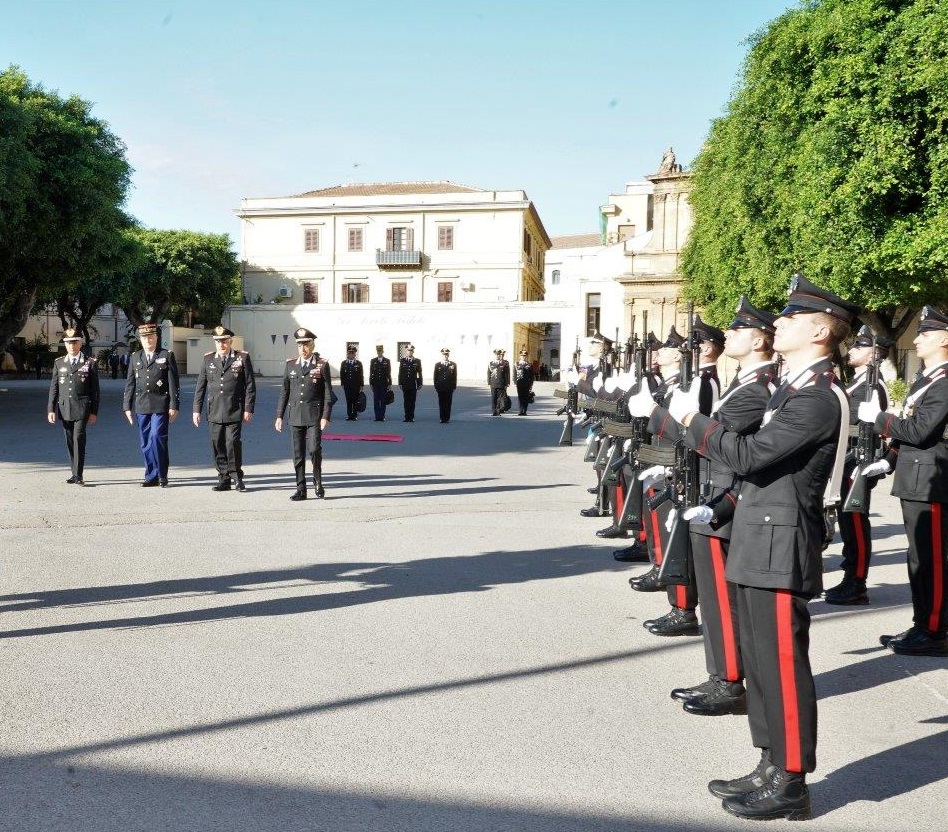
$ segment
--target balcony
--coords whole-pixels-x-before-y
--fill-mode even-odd
[[[419,268],[422,266],[423,258],[422,252],[418,250],[404,250],[384,251],[378,248],[376,251],[376,263],[379,268],[396,268],[400,267]]]

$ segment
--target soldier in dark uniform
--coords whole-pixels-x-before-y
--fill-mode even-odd
[[[747,713],[736,604],[736,586],[725,578],[733,512],[736,505],[740,482],[735,472],[712,460],[700,459],[700,480],[706,493],[701,504],[684,512],[683,520],[689,521],[695,581],[699,599],[708,681],[692,687],[673,689],[672,698],[682,702],[685,712],[710,716]],[[728,430],[749,436],[759,429],[770,398],[776,388],[776,369],[773,358],[774,316],[753,306],[742,296],[734,320],[726,332],[725,355],[739,362],[739,369],[717,404],[712,418]]]
[[[878,476],[867,479],[865,512],[839,511],[837,520],[843,544],[842,559],[843,580],[836,586],[826,591],[823,598],[827,603],[837,605],[861,605],[870,603],[866,583],[872,551],[871,526],[869,517],[871,490],[879,480]],[[867,370],[873,359],[873,332],[866,326],[862,326],[848,354],[848,362],[857,372],[847,390],[851,404],[850,423],[854,426],[858,425],[857,405],[866,400]],[[844,495],[850,489],[857,464],[854,450],[859,437],[852,437],[844,471]],[[883,410],[888,408],[888,397],[886,388],[880,377],[876,383],[874,392]],[[891,341],[879,335],[876,340],[876,359],[881,360],[887,357]]]
[[[308,445],[313,469],[313,480],[316,499],[322,499],[325,495],[322,479],[322,452],[321,445],[322,431],[330,424],[332,399],[330,366],[314,350],[315,334],[303,327],[294,332],[299,358],[286,360],[282,388],[276,411],[275,430],[282,432],[284,414],[289,407],[288,417],[292,436],[296,490],[290,498],[294,502],[307,499],[305,468],[306,451]]]
[[[788,303],[775,323],[775,349],[785,357],[785,380],[770,399],[760,431],[747,437],[700,413],[692,392],[674,394],[669,413],[687,428],[683,441],[710,461],[743,477],[732,528],[725,578],[736,585],[740,645],[746,678],[748,716],[753,744],[762,751],[759,763],[750,774],[731,780],[712,780],[708,787],[729,813],[748,819],[809,819],[812,809],[804,775],[816,768],[817,700],[809,658],[809,600],[822,591],[822,549],[825,502],[837,500],[848,437],[849,407],[846,393],[833,373],[832,353],[847,335],[858,307],[795,274]]]
[[[177,418],[179,407],[179,376],[174,354],[168,350],[158,347],[157,323],[146,322],[137,327],[142,349],[131,355],[122,406],[127,419],[132,424],[132,411],[136,414],[141,450],[145,463],[145,472],[142,487],[167,486],[169,461],[168,434],[169,424]]]
[[[218,475],[218,483],[212,488],[216,491],[228,491],[234,482],[237,491],[245,491],[242,464],[242,423],[251,421],[255,403],[255,384],[254,373],[249,352],[232,350],[233,332],[226,327],[216,326],[213,336],[217,350],[204,355],[194,394],[192,421],[195,427],[199,426],[206,395],[212,451]]]
[[[406,347],[406,355],[399,361],[398,383],[402,391],[404,407],[404,422],[413,422],[417,392],[423,385],[422,368],[420,360],[414,356],[414,346],[410,344]]]
[[[375,421],[384,421],[388,396],[391,390],[392,384],[391,362],[384,354],[384,348],[382,344],[376,344],[377,356],[370,360],[369,375],[369,383],[372,389]]]
[[[491,391],[492,403],[492,416],[498,416],[510,408],[507,402],[507,389],[510,383],[510,366],[504,357],[506,352],[498,347],[495,351],[495,360],[491,361],[488,367],[487,380]]]
[[[438,397],[440,423],[444,424],[450,422],[453,393],[457,386],[457,364],[450,360],[450,350],[446,347],[441,350],[442,360],[435,365],[433,377],[433,383]]]
[[[358,395],[364,386],[364,380],[363,365],[357,357],[357,348],[350,344],[347,348],[347,356],[340,366],[340,382],[343,388],[346,401],[347,420],[356,420],[358,416]]]
[[[876,432],[892,440],[893,446],[889,455],[865,471],[867,475],[884,473],[895,465],[892,495],[900,498],[907,539],[907,566],[913,606],[913,625],[899,635],[882,635],[879,642],[901,655],[948,656],[948,491],[948,446],[944,437],[948,420],[948,314],[927,305],[923,310],[914,343],[917,355],[924,366],[924,372],[915,382],[906,398],[902,418],[881,411],[876,402],[862,402],[858,408],[859,420],[873,424]]]
[[[54,362],[48,397],[47,417],[49,424],[55,424],[58,415],[62,421],[67,449],[71,463],[71,475],[66,483],[84,485],[83,475],[86,443],[86,425],[96,423],[100,395],[98,374],[94,359],[81,351],[83,339],[75,329],[70,328],[65,330],[63,341],[68,353]]]
[[[709,415],[714,411],[720,396],[720,385],[716,364],[725,344],[724,331],[707,324],[696,315],[693,322],[693,336],[699,343],[699,358],[692,386],[698,386],[697,394],[701,414]],[[670,610],[660,617],[643,621],[643,625],[651,634],[662,636],[700,635],[700,629],[695,611],[698,603],[698,586],[693,582],[687,585],[669,585],[666,589]],[[647,429],[659,443],[674,445],[680,439],[681,427],[660,408],[652,414]],[[665,504],[661,513],[652,512],[653,545],[663,558],[669,538],[670,518],[673,506]],[[657,571],[649,583],[632,586],[641,589],[658,580]],[[667,404],[671,394],[664,399]]]
[[[514,369],[514,379],[517,390],[519,409],[518,415],[523,416],[527,415],[527,409],[530,402],[529,400],[535,378],[532,365],[527,359],[527,350],[521,350],[518,361]]]

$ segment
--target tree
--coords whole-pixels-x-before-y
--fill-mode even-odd
[[[131,174],[122,143],[102,122],[91,117],[89,104],[75,96],[65,99],[30,82],[17,67],[0,72],[0,351],[20,329],[40,296],[52,297],[63,287],[71,287],[86,275],[99,273],[111,261],[117,237],[129,221],[122,209]]]
[[[182,230],[156,230],[137,228],[128,233],[138,247],[138,255],[132,267],[117,278],[113,301],[123,308],[130,322],[136,325],[146,318],[158,321],[168,317],[176,324],[218,321],[225,305],[240,300],[240,273],[237,259],[227,234],[206,234]]]
[[[865,308],[864,320],[880,333],[896,337],[910,324],[921,304],[948,302],[948,4],[939,0],[810,0],[780,17],[753,37],[741,76],[724,115],[712,124],[708,140],[693,164],[691,201],[696,221],[681,260],[688,296],[705,307],[712,321],[727,322],[741,293],[767,308],[781,309],[791,273],[797,270]]]

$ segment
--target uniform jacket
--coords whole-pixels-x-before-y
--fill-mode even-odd
[[[407,387],[417,389],[421,388],[423,384],[422,373],[422,366],[419,358],[401,358],[399,364],[398,383],[401,388]]]
[[[351,390],[357,390],[365,385],[364,379],[363,366],[361,361],[357,359],[350,360],[345,358],[340,365],[340,382],[344,389]]]
[[[505,359],[491,361],[488,368],[487,380],[490,388],[502,388],[506,389],[510,383],[510,365]]]
[[[215,352],[205,353],[194,392],[193,413],[201,414],[206,396],[208,422],[221,424],[241,422],[244,412],[253,413],[256,395],[254,374],[249,353],[242,351],[231,351],[227,358],[226,369],[221,357]]]
[[[331,420],[331,372],[327,362],[314,353],[309,359],[307,371],[303,373],[301,358],[287,360],[284,371],[282,388],[276,411],[276,418],[283,418],[285,411],[289,408],[288,421],[292,427],[307,427],[319,424],[321,419]]]
[[[392,385],[391,363],[389,359],[385,357],[374,357],[370,362],[369,382],[372,387],[388,387]]]
[[[441,361],[434,366],[433,383],[437,392],[450,392],[455,390],[457,386],[457,366],[455,362],[451,361]]]
[[[831,359],[819,360],[781,386],[769,401],[765,422],[757,433],[745,436],[725,428],[723,423],[701,415],[694,416],[685,434],[685,442],[706,458],[743,478],[733,523],[725,578],[732,582],[759,588],[786,589],[812,596],[822,591],[822,542],[824,531],[824,492],[834,466],[842,419],[846,418],[836,391],[845,398],[845,393],[833,373]]]
[[[660,406],[653,411],[647,428],[652,437],[651,442],[654,446],[665,447],[673,446],[680,438],[680,427],[670,415],[667,409],[673,393],[680,385],[680,373],[674,373],[667,381],[663,379],[653,392],[653,396]],[[699,370],[697,381],[700,385],[699,396],[699,411],[705,415],[711,414],[720,396],[720,384],[715,365],[710,365]]]
[[[528,389],[533,386],[534,378],[534,373],[532,365],[528,362],[524,361],[518,361],[514,370],[514,376],[515,382],[518,388],[524,388]]]
[[[174,354],[165,349],[157,349],[153,355],[151,362],[147,362],[145,353],[142,349],[134,353],[130,360],[123,399],[123,411],[132,410],[138,414],[159,414],[180,409],[179,394],[179,376]]]
[[[948,447],[943,437],[948,420],[948,364],[942,364],[928,370],[912,386],[906,400],[906,407],[902,418],[883,412],[877,416],[874,428],[880,434],[893,440],[893,451],[897,453],[892,491],[893,496],[910,501],[948,503]]]
[[[59,417],[65,421],[79,421],[87,419],[91,415],[97,415],[100,395],[98,374],[94,359],[80,352],[77,365],[73,368],[70,356],[59,357],[54,363],[49,391],[47,413],[59,412]]]

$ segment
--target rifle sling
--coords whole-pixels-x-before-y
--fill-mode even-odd
[[[637,427],[634,422],[619,422],[608,419],[603,420],[603,430],[609,436],[625,438],[633,438],[638,436],[642,433]]]
[[[676,461],[676,452],[674,447],[658,447],[647,445],[643,445],[638,448],[637,459],[639,463],[645,466],[661,465],[668,466],[674,465]]]

